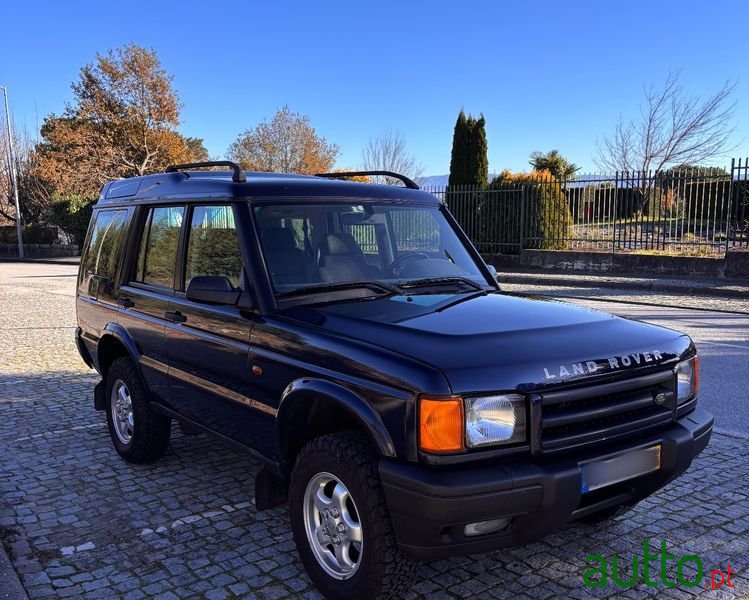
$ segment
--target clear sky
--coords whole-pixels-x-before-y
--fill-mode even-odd
[[[318,132],[342,148],[338,166],[357,167],[366,141],[387,128],[400,131],[429,176],[448,173],[453,125],[459,109],[486,116],[491,171],[525,169],[531,151],[557,149],[588,171],[592,171],[596,139],[613,128],[619,116],[637,115],[644,83],[662,81],[672,67],[682,69],[682,82],[691,93],[702,95],[716,91],[727,79],[737,81],[735,155],[749,155],[749,0],[675,1],[520,2],[481,1],[271,2],[67,1],[42,2],[9,0],[0,3],[0,84],[8,87],[16,124],[34,131],[48,113],[62,111],[81,66],[94,60],[96,54],[132,42],[156,49],[183,102],[181,133],[203,138],[211,155],[222,156],[236,136],[284,106],[308,115]]]

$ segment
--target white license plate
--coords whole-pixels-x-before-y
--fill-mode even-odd
[[[652,447],[636,450],[607,459],[589,462],[581,465],[582,476],[581,481],[581,492],[586,493],[649,473],[659,470],[661,466],[661,444]]]

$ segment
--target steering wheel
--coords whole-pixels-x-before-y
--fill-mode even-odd
[[[402,255],[393,261],[389,268],[390,273],[394,276],[399,277],[406,264],[410,261],[418,259],[419,260],[429,259],[430,258],[426,253],[420,252],[410,252],[410,253]]]

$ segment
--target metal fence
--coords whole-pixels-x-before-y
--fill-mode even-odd
[[[619,172],[612,175],[593,175],[562,181],[543,174],[531,174],[494,182],[486,188],[467,186],[426,188],[443,200],[482,253],[517,253],[526,248],[721,256],[730,248],[749,248],[749,159],[732,160],[730,170],[712,167],[672,169],[661,172]]]

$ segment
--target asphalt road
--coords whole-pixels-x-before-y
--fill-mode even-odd
[[[700,404],[715,415],[717,428],[730,433],[749,437],[749,315],[685,309],[574,299],[569,302],[673,329],[688,334],[695,342],[701,359],[700,388]]]

